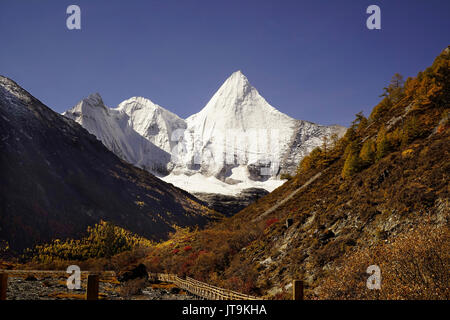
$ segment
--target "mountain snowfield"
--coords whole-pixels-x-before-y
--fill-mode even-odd
[[[293,173],[301,159],[313,149],[322,144],[324,138],[335,134],[339,137],[345,133],[346,128],[339,126],[324,126],[301,120],[294,119],[272,107],[249,82],[242,72],[236,71],[227,79],[201,111],[184,120],[171,112],[143,97],[133,97],[121,103],[115,108],[107,108],[98,94],[91,95],[63,114],[79,123],[102,142],[119,157],[135,165],[143,168],[157,175],[163,180],[192,193],[216,193],[235,195],[248,188],[256,187],[272,191],[286,181],[279,178],[281,173]]]

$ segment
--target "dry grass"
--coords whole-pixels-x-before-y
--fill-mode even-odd
[[[151,285],[152,289],[163,289],[168,290],[178,287],[175,284],[171,283],[156,283]]]
[[[371,248],[365,248],[344,256],[328,274],[322,282],[316,296],[321,299],[392,299],[396,300],[435,299],[450,300],[450,230],[448,226],[438,227],[423,225],[413,231],[405,233],[399,236],[391,243],[383,243]],[[366,286],[368,275],[365,271],[369,265],[378,265],[381,270],[381,290],[369,290]]]
[[[59,299],[63,299],[80,300],[85,300],[85,294],[79,294],[63,292],[53,292],[55,293],[50,293],[48,296],[51,298]]]
[[[104,283],[108,283],[118,285],[122,284],[117,280],[117,278],[115,277],[110,277],[112,278],[100,279],[99,281]]]
[[[78,294],[74,293],[60,292],[56,292],[49,294],[48,297],[56,299],[61,299],[80,300],[86,300],[86,294],[82,293]],[[106,298],[108,296],[107,295],[103,293],[99,293],[99,299],[102,300]]]

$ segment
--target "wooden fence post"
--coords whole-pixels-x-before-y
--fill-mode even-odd
[[[97,275],[91,274],[93,275],[88,275],[88,279],[86,295],[86,300],[98,300],[99,286],[99,276]]]
[[[303,285],[303,281],[299,280],[294,280],[293,283],[293,300],[303,300],[304,296],[303,289],[304,291]]]
[[[7,294],[8,279],[8,275],[6,273],[2,273],[1,275],[0,273],[0,300],[6,300]]]

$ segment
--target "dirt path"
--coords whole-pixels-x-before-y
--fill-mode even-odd
[[[255,222],[259,221],[268,215],[272,213],[291,199],[298,193],[304,189],[320,177],[326,169],[318,173],[301,186],[295,190],[285,198],[282,200],[278,202],[273,206],[260,215],[254,219],[253,218],[253,222]]]

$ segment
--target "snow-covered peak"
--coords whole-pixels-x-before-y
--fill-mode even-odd
[[[145,109],[147,111],[151,111],[162,108],[158,105],[152,102],[150,99],[142,97],[132,97],[120,103],[116,109],[121,110],[127,113],[131,113],[137,110]]]
[[[226,88],[233,88],[240,92],[240,90],[244,91],[251,88],[252,87],[249,81],[245,75],[239,70],[231,74],[231,76],[224,82],[223,87]]]
[[[167,152],[170,152],[176,143],[176,139],[171,138],[175,131],[179,129],[183,130],[187,127],[185,121],[173,113],[145,98],[141,97],[133,97],[123,102],[115,109],[128,115],[128,124],[137,132],[160,148]]]
[[[264,135],[262,132],[258,133],[263,140],[262,135],[276,136],[276,141],[271,139],[257,142],[255,139],[247,137],[248,142],[241,146],[246,149],[261,144],[278,144],[278,139],[282,139],[282,141],[288,141],[297,122],[298,121],[277,110],[268,103],[250,83],[241,71],[236,71],[227,79],[213,96],[204,108],[198,113],[193,115],[187,119],[188,128],[190,132],[195,132],[193,139],[197,140],[194,143],[204,146],[212,146],[218,143],[222,145],[228,143],[223,141],[231,138],[230,134],[237,135],[244,138],[250,132],[256,130],[264,130]]]
[[[90,94],[87,98],[83,99],[83,101],[87,102],[93,105],[104,105],[101,95],[98,93],[92,93],[94,94]]]
[[[75,120],[82,124],[82,117],[93,117],[95,118],[100,116],[98,115],[103,115],[107,113],[108,109],[104,104],[103,100],[99,93],[93,93],[76,104],[73,108],[62,113],[63,115],[67,116],[70,114],[72,119],[79,118]]]
[[[116,110],[124,112],[130,116],[137,113],[148,116],[154,114],[162,115],[166,118],[172,120],[183,120],[175,114],[153,102],[150,99],[142,97],[132,97],[120,103],[116,109]]]
[[[148,139],[137,132],[132,126],[133,122],[130,115],[120,108],[112,109],[105,106],[100,95],[98,93],[90,95],[81,101],[73,108],[63,113],[63,115],[76,121],[92,134],[102,141],[104,145],[118,156],[124,160],[146,169],[154,173],[162,173],[166,171],[166,166],[170,159],[170,155],[156,146]],[[150,104],[144,110],[151,109]],[[134,108],[129,109],[134,111]]]
[[[188,127],[184,135],[182,152],[177,157],[185,163],[192,163],[192,159],[203,174],[224,179],[232,177],[232,169],[242,165],[250,168],[246,178],[255,179],[267,179],[278,174],[277,164],[289,150],[289,145],[299,125],[299,120],[296,120],[277,110],[268,103],[250,83],[246,77],[238,70],[232,74],[222,85],[200,112],[186,119]],[[271,169],[260,173],[260,166]],[[193,166],[186,165],[188,169]]]
[[[255,122],[260,115],[271,115],[286,121],[295,120],[280,112],[269,104],[259,93],[257,89],[252,86],[246,76],[239,70],[229,76],[203,109],[198,113],[193,115],[186,120],[189,122],[208,122],[207,118],[214,117],[220,117],[220,122],[231,118],[242,120],[242,116],[250,121]]]
[[[92,108],[99,108],[103,110],[103,111],[107,109],[100,94],[98,93],[93,93],[79,102],[75,107],[76,109],[77,107],[81,110]]]

